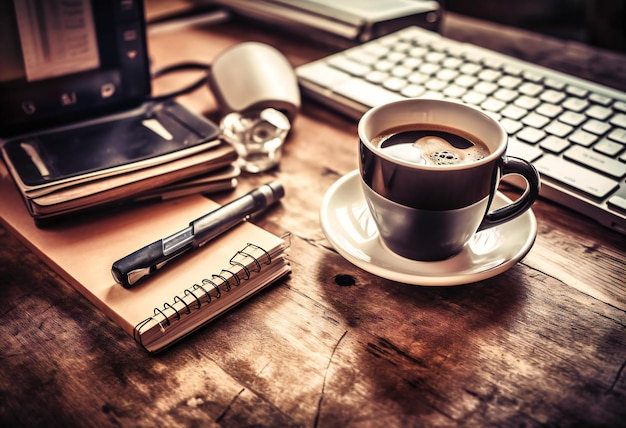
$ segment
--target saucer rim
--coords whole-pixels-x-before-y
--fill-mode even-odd
[[[421,275],[417,269],[414,273],[395,272],[384,267],[362,259],[355,256],[341,245],[341,239],[336,239],[331,232],[336,229],[329,226],[330,218],[330,208],[334,195],[344,186],[348,185],[354,180],[358,186],[357,176],[360,170],[356,169],[344,175],[334,182],[324,195],[320,211],[320,221],[323,233],[334,249],[349,262],[366,271],[382,278],[411,285],[422,286],[453,286],[470,284],[496,276],[509,269],[526,256],[534,244],[537,234],[537,220],[531,208],[517,218],[499,226],[495,226],[494,229],[510,227],[513,222],[524,224],[528,223],[528,231],[520,241],[520,245],[513,256],[502,260],[502,262],[479,271],[466,273],[462,270],[457,270],[446,275],[434,276]],[[410,262],[426,266],[435,263],[450,263],[458,256],[445,260],[432,262],[408,260]],[[382,251],[392,253],[381,240],[376,231],[376,239]],[[510,203],[510,199],[498,191],[496,196]],[[359,188],[359,195],[354,199],[362,199],[363,195]],[[393,252],[394,256],[401,257]],[[466,267],[472,267],[466,263]],[[468,250],[464,249],[461,254]]]

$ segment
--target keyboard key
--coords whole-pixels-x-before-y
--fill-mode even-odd
[[[498,112],[503,109],[506,105],[506,103],[502,101],[498,100],[494,98],[488,98],[481,104],[481,108],[488,111],[493,112]],[[516,118],[511,118],[514,119],[518,119]]]
[[[391,77],[382,82],[383,87],[392,91],[398,91],[407,85],[409,83],[404,79],[396,77]]]
[[[434,99],[444,99],[445,97],[442,92],[438,91],[427,90],[421,97],[423,98]]]
[[[608,138],[617,142],[624,144],[626,144],[626,130],[618,128],[614,129],[610,134],[609,132]]]
[[[614,109],[620,112],[625,113],[626,113],[626,102],[622,101],[616,101],[613,106]]]
[[[393,63],[393,64],[397,64],[403,61],[406,57],[405,53],[393,51],[394,52],[391,52],[387,55],[386,60]]]
[[[505,88],[510,89],[514,89],[522,83],[522,79],[521,78],[508,75],[505,75],[499,79],[497,83],[502,87]]]
[[[379,84],[383,82],[387,79],[389,78],[389,73],[376,70],[372,70],[374,71],[369,72],[365,77],[366,80],[372,83],[377,83]]]
[[[533,163],[542,176],[543,175],[570,186],[596,198],[602,198],[607,196],[618,186],[617,182],[576,164],[552,155],[545,155]]]
[[[500,122],[503,118],[502,118],[501,114],[500,114],[496,112],[485,111],[485,113],[491,117],[496,121]]]
[[[419,58],[411,57],[407,57],[399,64],[402,66],[408,68],[412,70],[416,69],[418,67],[422,64],[422,60]]]
[[[459,58],[452,57],[448,57],[442,62],[442,66],[446,68],[452,69],[456,69],[462,65],[463,64],[463,60]]]
[[[542,140],[547,134],[543,131],[532,127],[524,127],[521,131],[517,133],[516,137],[519,139],[532,144],[535,144]]]
[[[387,90],[381,87],[357,78],[352,78],[338,85],[333,88],[334,92],[347,98],[352,99],[368,107],[373,107],[380,104],[405,99],[403,96],[395,92]]]
[[[548,78],[544,79],[543,84],[547,87],[560,91],[562,91],[565,87],[565,83],[561,81],[551,78]]]
[[[522,70],[520,67],[506,63],[505,63],[502,68],[504,72],[513,76],[517,76],[518,77],[522,75]]]
[[[525,95],[532,97],[536,96],[541,93],[542,89],[543,91],[543,86],[535,83],[527,82],[523,84],[518,88],[519,92]]]
[[[522,121],[525,125],[540,129],[547,125],[550,121],[550,119],[546,117],[533,112],[523,118]]]
[[[380,71],[386,72],[390,72],[395,66],[396,64],[393,62],[385,59],[379,61],[374,65],[374,69]]]
[[[483,69],[478,75],[479,79],[486,82],[494,82],[503,74],[500,72],[495,70],[489,69]]]
[[[432,63],[438,63],[445,59],[446,55],[442,52],[430,52],[425,56],[425,60]]]
[[[400,41],[394,45],[393,48],[396,51],[400,52],[404,52],[410,49],[411,48],[411,44],[403,41]]]
[[[604,139],[599,142],[593,146],[594,150],[611,157],[615,157],[619,152],[621,152],[624,147],[624,145],[611,141],[607,139]]]
[[[419,72],[415,72],[407,76],[407,80],[409,83],[416,84],[422,84],[426,82],[429,78],[430,77],[426,75]]]
[[[582,114],[570,111],[566,111],[558,117],[558,120],[569,125],[574,126],[578,126],[583,123],[587,118]]]
[[[483,56],[477,52],[473,51],[465,51],[462,56],[468,61],[472,63],[480,64],[483,58],[482,59]],[[483,69],[483,66],[479,65],[481,70]]]
[[[418,69],[420,72],[426,75],[432,75],[434,74],[441,69],[441,66],[437,64],[429,63],[429,62],[421,65]]]
[[[432,91],[440,92],[447,86],[447,82],[440,80],[436,79],[432,79],[428,81],[427,81],[425,85],[424,86],[428,89]]]
[[[420,46],[416,47],[414,47],[410,49],[408,53],[410,57],[417,58],[424,56],[428,51],[428,49],[424,47]]]
[[[402,66],[403,65],[398,65],[391,70],[391,75],[395,77],[402,78],[406,77],[407,76],[412,73],[413,70],[411,68]]]
[[[371,66],[377,62],[380,57],[372,54],[365,50],[361,49],[358,49],[347,52],[346,57],[350,59],[365,65]]]
[[[415,98],[420,96],[425,93],[426,89],[422,86],[420,85],[410,84],[401,89],[400,93],[404,96],[410,98]]]
[[[542,81],[543,80],[543,76],[537,72],[536,72],[529,70],[524,70],[522,74],[524,78],[532,82],[538,83]]]
[[[609,131],[611,128],[610,124],[602,122],[595,120],[589,120],[581,127],[585,130],[594,134],[598,135],[602,135]]]
[[[364,76],[370,71],[370,67],[352,60],[344,56],[334,56],[329,59],[329,64],[334,67],[340,70],[355,76]]]
[[[544,128],[546,132],[552,135],[559,137],[564,137],[571,133],[575,129],[571,126],[557,121],[553,121],[545,128]]]
[[[574,145],[563,154],[565,158],[587,166],[593,169],[604,173],[619,180],[626,175],[626,164],[623,163],[617,160],[578,145]]]
[[[469,62],[462,65],[459,70],[462,73],[468,75],[474,75],[478,73],[478,72],[482,70],[482,68],[480,65],[473,63]]]
[[[480,93],[482,93],[486,95],[489,95],[498,90],[498,86],[494,83],[481,81],[474,87],[474,90]]]
[[[613,101],[611,98],[597,93],[592,93],[589,97],[590,100],[595,103],[605,106],[609,106]]]
[[[626,114],[619,113],[612,117],[609,122],[613,125],[617,126],[621,128],[625,128],[626,130]]]
[[[587,96],[588,92],[588,91],[584,89],[577,86],[571,85],[567,85],[565,89],[567,93],[576,97],[582,98]]]
[[[362,51],[374,57],[381,58],[388,54],[389,50],[389,47],[376,43],[372,43],[370,44],[366,44],[362,46]]]
[[[580,98],[571,97],[566,99],[563,103],[563,107],[569,110],[576,112],[581,112],[589,106],[589,102],[587,100]]]
[[[300,69],[299,72],[299,77],[317,84],[324,87],[332,87],[338,83],[349,79],[350,75],[342,71],[336,69],[323,62],[318,62]]]
[[[586,132],[582,130],[576,130],[573,134],[569,136],[569,140],[574,143],[587,147],[591,146],[595,142],[596,142],[598,137],[596,135]]]
[[[564,93],[562,92],[549,89],[545,91],[539,96],[541,100],[545,101],[546,102],[554,104],[558,104],[562,102],[566,97]]]
[[[529,110],[533,110],[535,108],[540,104],[540,100],[536,98],[527,96],[526,95],[522,95],[515,100],[513,103],[519,107]]]
[[[444,95],[451,98],[461,98],[467,91],[468,90],[464,88],[456,85],[448,85],[443,91]]]
[[[495,69],[499,69],[503,67],[504,63],[501,59],[491,57],[487,57],[482,60],[483,65],[489,68]]]
[[[455,79],[454,83],[460,86],[468,88],[472,87],[478,80],[475,76],[465,74],[461,74]]]
[[[458,71],[445,68],[444,68],[437,72],[436,77],[441,80],[449,82],[450,81],[457,77],[459,73]]]
[[[503,116],[514,120],[518,120],[525,116],[527,114],[527,110],[521,108],[514,105],[508,105],[501,111],[500,112]]]
[[[536,110],[536,112],[544,116],[551,118],[553,118],[560,114],[563,110],[564,109],[560,106],[548,103],[542,103]]]
[[[612,110],[598,105],[593,105],[586,110],[585,113],[588,117],[602,121],[606,120],[612,113]]]
[[[463,96],[462,101],[466,103],[478,106],[486,100],[486,95],[473,91],[469,91]]]
[[[540,143],[540,147],[544,149],[553,153],[560,153],[570,146],[570,144],[567,140],[551,135],[546,138]]]
[[[493,94],[495,98],[508,103],[511,102],[519,96],[518,92],[510,89],[503,88],[498,90]]]
[[[500,123],[509,135],[512,135],[519,131],[519,130],[523,128],[523,124],[521,122],[507,118],[503,118],[500,122]]]
[[[442,39],[438,39],[436,40],[432,40],[429,44],[431,48],[431,50],[439,52],[444,53],[448,50],[449,47],[453,47],[454,46],[447,41]]]
[[[515,138],[511,138],[509,142],[507,149],[507,155],[517,157],[525,160],[529,162],[534,162],[542,156],[543,154],[542,150],[537,147],[530,145],[520,141]]]

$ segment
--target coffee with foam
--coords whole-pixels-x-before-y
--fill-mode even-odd
[[[420,129],[415,125],[409,127],[392,129],[383,133],[372,140],[373,145],[380,147],[383,152],[397,159],[419,165],[441,166],[460,165],[475,162],[487,157],[490,153],[486,145],[476,138],[462,133],[457,130],[446,127],[437,127],[430,125],[425,125],[424,129]]]

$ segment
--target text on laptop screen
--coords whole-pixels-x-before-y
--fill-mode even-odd
[[[91,0],[15,0],[0,2],[0,40],[4,41],[0,54],[0,135],[4,137],[18,131],[36,130],[42,127],[56,125],[139,104],[150,95],[150,79],[147,59],[142,2],[135,0],[99,1]]]

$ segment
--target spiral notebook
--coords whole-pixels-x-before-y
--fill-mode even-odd
[[[249,222],[245,222],[200,249],[171,262],[157,274],[131,289],[126,289],[115,283],[110,271],[112,262],[133,251],[187,226],[190,221],[218,207],[217,203],[199,195],[146,204],[135,208],[110,213],[105,216],[80,218],[70,224],[58,224],[42,230],[35,226],[4,166],[0,163],[0,220],[35,253],[147,350],[152,353],[159,351],[198,329],[289,273],[291,269],[285,253],[286,244],[283,239]]]

